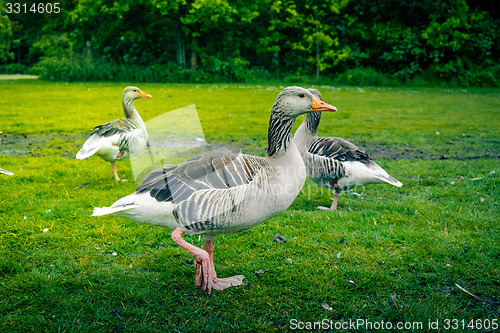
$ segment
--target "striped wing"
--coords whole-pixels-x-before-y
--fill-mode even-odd
[[[304,161],[306,166],[308,177],[324,186],[332,188],[337,180],[345,176],[346,172],[344,162],[354,161],[362,163],[366,165],[370,165],[374,163],[373,159],[366,153],[353,144],[346,140],[334,137],[318,137],[308,147],[304,157]]]
[[[330,158],[343,162],[350,161],[354,161],[361,162],[368,165],[374,162],[374,161],[369,154],[359,148],[355,145],[348,141],[340,138],[332,137],[320,137],[313,141],[308,148],[309,153]]]
[[[126,151],[130,150],[131,146],[137,145],[140,146],[140,144],[136,142],[138,136],[141,136],[142,132],[140,128],[135,124],[131,121],[125,118],[121,118],[110,121],[102,125],[98,126],[93,129],[94,133],[100,136],[110,138],[116,135],[118,139],[116,143],[120,150]]]
[[[239,154],[235,154],[226,149],[220,149],[199,154],[174,168],[170,166],[154,170],[148,175],[140,186],[135,191],[140,192],[149,191],[151,196],[158,201],[171,201],[177,204],[187,199],[194,193],[201,190],[222,189],[227,189],[250,183],[253,179],[256,173],[263,167],[267,165],[265,159],[249,155]]]
[[[170,166],[152,171],[135,191],[142,192],[148,191],[152,197],[161,202],[172,202],[177,205],[173,212],[180,226],[184,229],[197,234],[230,227],[231,221],[231,215],[238,211],[239,207],[249,192],[248,185],[260,171],[270,167],[268,163],[264,158],[241,154],[234,154],[225,148],[200,154],[179,165],[174,169]]]
[[[124,118],[116,119],[94,128],[93,131],[99,135],[104,137],[108,137],[112,136],[116,134],[121,134],[135,130],[137,127],[133,122]]]

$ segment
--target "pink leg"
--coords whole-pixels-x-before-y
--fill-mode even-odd
[[[335,191],[334,196],[333,202],[330,208],[330,210],[337,210],[337,204],[339,196],[340,195],[338,191]]]
[[[115,178],[118,181],[120,181],[120,179],[117,173],[117,168],[115,164],[113,163],[112,162],[112,167]]]
[[[331,186],[335,189],[334,192],[334,198],[332,204],[330,208],[321,206],[318,206],[317,209],[326,210],[337,210],[337,206],[339,195],[340,195],[339,188],[338,184],[332,182]]]
[[[175,243],[181,247],[188,251],[195,257],[196,265],[196,280],[195,282],[197,286],[201,286],[205,290],[206,288],[206,281],[203,286],[203,282],[208,280],[208,264],[209,256],[207,252],[186,242],[182,237],[183,231],[178,229],[176,229],[172,232],[171,236]]]
[[[242,284],[242,280],[246,277],[243,275],[238,275],[230,277],[224,278],[217,278],[213,262],[213,254],[214,248],[212,240],[206,240],[204,246],[205,251],[209,254],[209,260],[210,264],[209,269],[211,269],[213,278],[212,280],[213,284],[212,287],[216,290],[222,290],[232,286],[237,286]]]
[[[320,206],[316,207],[316,208],[324,210],[337,210],[337,202],[339,199],[339,197],[340,193],[336,191],[335,192],[333,195],[333,201],[331,206],[329,207],[331,208]]]
[[[201,286],[203,290],[210,294],[211,289],[222,290],[232,286],[242,285],[243,275],[239,275],[224,279],[219,279],[217,278],[213,263],[213,250],[214,248],[211,240],[205,242],[205,251],[188,243],[182,238],[183,231],[178,229],[173,231],[171,236],[175,243],[191,253],[195,257],[196,263],[196,285]]]

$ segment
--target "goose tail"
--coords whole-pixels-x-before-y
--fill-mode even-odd
[[[389,175],[385,175],[381,176],[382,175],[376,175],[375,177],[380,180],[386,183],[393,185],[397,187],[402,187],[403,185],[403,183],[402,183],[395,178]]]
[[[138,206],[134,204],[130,204],[128,205],[115,206],[107,207],[95,207],[93,211],[92,216],[96,216],[113,215],[117,213],[123,212],[137,207]]]
[[[81,160],[89,157],[93,155],[101,148],[102,142],[102,137],[96,134],[92,134],[83,145],[79,152],[76,154],[76,158]]]
[[[11,175],[11,176],[15,174],[10,171],[0,168],[0,173],[4,174]]]

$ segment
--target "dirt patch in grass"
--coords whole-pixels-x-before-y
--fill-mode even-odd
[[[29,135],[7,134],[2,134],[0,137],[0,154],[15,156],[31,155],[38,156],[42,150],[50,148],[60,151],[63,156],[67,157],[75,154],[89,135],[88,134],[72,135],[45,134]]]
[[[500,159],[500,142],[482,142],[477,149],[474,144],[464,145],[458,146],[452,142],[446,143],[438,147],[432,146],[419,147],[409,143],[405,144],[393,144],[395,145],[367,142],[359,142],[351,141],[359,147],[367,152],[376,160],[384,160],[388,159],[397,160],[405,159],[436,160],[450,159],[457,160],[466,160],[486,158]]]
[[[452,142],[445,143],[437,148],[429,146],[425,147],[418,147],[409,143],[405,144],[394,144],[394,145],[370,142],[358,142],[351,140],[356,145],[370,154],[375,160],[396,160],[407,159],[436,160],[442,159],[465,160],[487,158],[500,159],[500,142],[481,142],[480,147],[476,149],[472,143],[467,146],[462,144],[459,148]],[[63,157],[73,157],[90,134],[79,134],[71,135],[49,134],[26,135],[8,134],[2,134],[0,137],[0,154],[15,156],[32,155],[36,156],[40,155],[41,151],[50,148],[55,152],[59,152]],[[245,153],[264,156],[266,147],[249,147],[241,146],[234,142],[215,142],[210,144],[210,149],[217,149],[222,147],[226,147],[236,152],[240,150]]]

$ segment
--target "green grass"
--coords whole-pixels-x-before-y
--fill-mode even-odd
[[[430,321],[450,319],[497,319],[499,315],[499,179],[498,175],[500,90],[470,90],[319,87],[325,101],[339,107],[338,113],[323,115],[320,134],[347,138],[367,149],[387,171],[405,184],[402,188],[381,185],[357,189],[341,194],[338,212],[316,211],[315,206],[331,204],[332,193],[309,181],[289,210],[257,227],[238,235],[219,236],[215,242],[215,264],[220,276],[245,274],[245,287],[235,287],[207,296],[194,286],[194,267],[187,263],[193,256],[174,244],[167,230],[112,217],[90,218],[93,207],[108,205],[135,189],[134,182],[114,182],[109,164],[94,157],[82,162],[73,158],[92,127],[122,116],[120,97],[125,84],[105,83],[67,84],[32,80],[0,81],[2,89],[0,133],[0,167],[15,172],[15,176],[0,175],[0,332],[172,332],[176,331],[255,332],[291,331],[291,321],[316,322],[326,319],[334,322],[362,319],[373,322],[422,322],[426,332]],[[145,121],[185,105],[196,104],[208,142],[235,142],[246,152],[265,154],[268,116],[273,101],[282,87],[245,85],[140,84],[140,88],[154,97],[135,104]],[[119,173],[132,181],[130,163],[118,163]],[[286,237],[287,243],[273,243],[272,238],[278,232]],[[186,237],[192,244],[203,246],[198,237]],[[349,332],[368,332],[365,326]],[[482,300],[458,289],[457,284]],[[413,331],[392,329],[378,332]],[[73,189],[90,180],[90,185]]]

